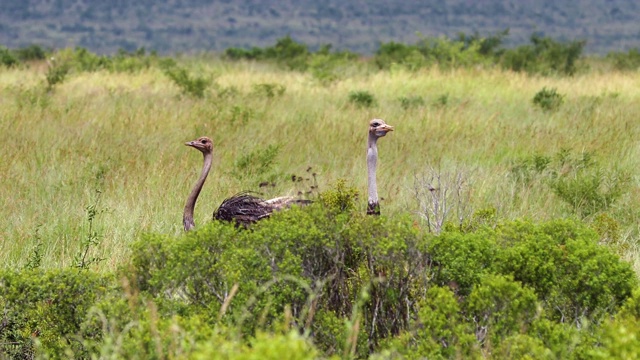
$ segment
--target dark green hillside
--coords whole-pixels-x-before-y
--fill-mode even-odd
[[[579,7],[573,1],[550,1],[524,2],[512,0],[466,1],[462,0],[440,1],[435,0],[400,2],[392,0],[311,1],[273,0],[210,1],[206,0],[135,1],[57,0],[58,1],[36,0],[32,1],[5,1],[0,4],[0,43],[13,48],[35,43],[50,47],[82,46],[97,52],[111,53],[120,48],[129,50],[144,47],[164,52],[187,52],[207,50],[221,50],[231,47],[264,46],[289,33],[296,40],[312,45],[330,43],[339,48],[372,53],[380,42],[395,41],[407,43],[417,41],[418,34],[455,36],[458,32],[487,34],[510,28],[510,45],[527,43],[530,33],[537,32],[561,40],[588,39],[586,52],[620,51],[640,46],[640,36],[637,20],[640,16],[640,4],[627,0],[582,0]]]

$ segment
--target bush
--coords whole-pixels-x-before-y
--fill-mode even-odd
[[[510,228],[501,228],[499,241],[507,246],[499,261],[500,273],[512,275],[515,280],[534,289],[552,318],[559,321],[578,322],[585,318],[597,321],[607,312],[620,306],[631,294],[636,285],[636,278],[629,265],[623,262],[607,248],[598,245],[598,235],[587,228],[568,221],[556,221],[537,226],[517,222]]]
[[[12,67],[18,65],[19,61],[17,57],[8,49],[4,47],[0,46],[0,65],[8,67]]]
[[[190,75],[186,69],[176,66],[171,66],[163,69],[165,75],[171,79],[181,90],[183,94],[199,98],[204,98],[205,92],[213,82],[212,78],[200,76]]]
[[[564,96],[558,93],[555,88],[549,89],[545,87],[537,93],[536,93],[533,99],[533,104],[539,107],[544,110],[550,111],[557,110],[562,104],[564,100]]]
[[[99,276],[87,270],[0,272],[0,306],[6,309],[0,320],[0,341],[2,354],[15,358],[52,357],[192,358],[229,357],[248,358],[286,356],[306,358],[337,356],[353,358],[522,358],[573,358],[633,354],[634,337],[624,335],[635,330],[640,311],[640,293],[631,266],[618,258],[606,247],[598,245],[598,235],[581,223],[563,220],[534,224],[528,221],[495,221],[485,226],[484,215],[468,226],[445,227],[440,236],[422,233],[410,217],[372,217],[357,209],[356,191],[340,181],[332,190],[322,193],[314,204],[281,211],[245,230],[217,220],[178,237],[144,234],[132,247],[131,261],[119,271],[119,277]]]
[[[83,353],[82,345],[72,340],[79,332],[89,310],[97,300],[105,296],[110,290],[111,278],[100,276],[93,273],[71,269],[45,272],[41,270],[28,270],[20,272],[7,271],[0,273],[0,298],[3,303],[4,316],[0,330],[0,342],[16,345],[10,352],[12,357],[19,358],[33,354],[36,350],[36,343],[44,353],[61,354],[69,348],[78,353]]]
[[[53,60],[49,64],[49,66],[45,76],[47,84],[47,90],[51,90],[57,85],[63,83],[70,71],[71,67],[69,63],[65,62],[60,62]]]
[[[46,59],[46,52],[41,46],[33,44],[29,46],[17,49],[14,52],[16,56],[21,62],[37,60],[42,60]]]
[[[277,96],[282,96],[286,90],[285,86],[280,84],[266,83],[262,83],[258,84],[253,85],[255,95],[256,94],[269,98],[273,98]]]
[[[362,91],[353,91],[349,93],[349,102],[358,106],[362,107],[366,107],[366,108],[374,106],[376,102],[374,95],[370,92],[361,90]]]
[[[623,71],[634,71],[640,69],[640,49],[634,48],[625,53],[617,52],[610,52],[606,58],[613,63],[613,67],[618,70]]]
[[[548,37],[543,37],[534,33],[530,38],[532,45],[525,45],[517,47],[513,49],[506,50],[503,54],[500,61],[503,68],[520,72],[525,72],[533,74],[554,75],[573,75],[577,70],[577,61],[581,58],[583,49],[586,43],[585,41],[574,41],[566,43],[558,42]]]

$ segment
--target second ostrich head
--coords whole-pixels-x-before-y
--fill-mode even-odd
[[[370,125],[369,130],[370,136],[373,136],[377,138],[385,136],[388,132],[393,131],[393,126],[387,125],[384,120],[380,119],[374,119],[370,121]]]
[[[378,197],[376,177],[377,159],[378,159],[377,142],[378,138],[385,136],[388,132],[393,131],[393,127],[386,124],[384,120],[380,119],[372,119],[369,124],[369,129],[367,153],[368,183],[368,202],[367,215],[380,215],[380,209]]]

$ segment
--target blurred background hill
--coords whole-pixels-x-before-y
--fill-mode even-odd
[[[170,0],[166,1],[144,0],[133,1],[63,0],[0,1],[0,44],[10,47],[20,47],[32,44],[55,48],[80,46],[99,53],[112,53],[120,49],[129,51],[142,47],[164,53],[219,51],[231,47],[266,46],[287,35],[314,48],[324,44],[332,44],[334,49],[348,49],[362,53],[373,53],[381,42],[394,41],[413,44],[421,35],[454,37],[459,33],[486,35],[509,29],[506,45],[519,45],[527,42],[533,32],[559,40],[587,40],[585,52],[602,54],[611,51],[623,51],[640,46],[640,3],[630,0],[534,1],[528,2],[512,0],[434,0],[412,1],[380,0],[276,0]]]

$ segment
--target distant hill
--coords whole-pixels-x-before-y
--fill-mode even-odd
[[[296,40],[314,46],[329,43],[336,49],[349,49],[362,53],[370,53],[376,50],[380,42],[394,41],[412,43],[419,39],[418,34],[426,36],[455,36],[460,32],[487,35],[509,28],[508,45],[524,44],[534,31],[559,40],[587,39],[586,52],[597,53],[626,50],[640,46],[640,2],[632,0],[583,0],[579,1],[557,0],[526,1],[516,0],[424,0],[420,1],[374,0],[171,0],[164,1],[148,0],[128,1],[124,0],[24,0],[0,2],[0,45],[18,47],[34,44],[55,48],[81,46],[100,53],[112,53],[121,48],[128,50],[144,47],[164,53],[217,51],[232,47],[272,46],[276,39],[289,35]]]

